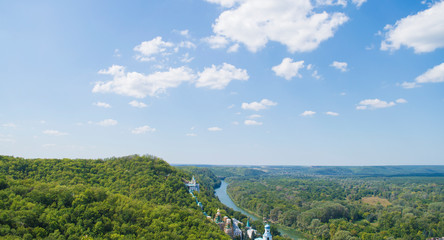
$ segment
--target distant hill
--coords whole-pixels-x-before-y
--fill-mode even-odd
[[[291,175],[313,175],[336,176],[348,176],[371,177],[384,176],[388,177],[405,176],[444,176],[444,165],[427,166],[405,165],[400,165],[398,166],[208,166],[218,177],[233,177],[235,176],[240,177],[264,175],[280,175],[284,174]]]
[[[28,159],[0,156],[0,239],[33,239],[37,238],[56,239],[229,239],[217,226],[209,222],[198,208],[181,180],[190,178],[190,174],[172,167],[164,161],[154,156],[133,156],[95,160],[49,159]]]

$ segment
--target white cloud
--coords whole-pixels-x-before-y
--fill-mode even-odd
[[[210,48],[214,49],[225,48],[229,43],[229,41],[224,37],[219,35],[215,35],[203,39],[203,41],[207,42],[210,46]]]
[[[301,78],[301,75],[297,72],[299,72],[299,70],[304,68],[304,61],[301,61],[293,62],[293,59],[289,58],[284,58],[280,64],[273,67],[272,66],[272,70],[276,73],[276,75],[284,78],[287,80],[289,80],[295,76]]]
[[[419,76],[415,79],[417,83],[433,83],[444,82],[444,63],[440,63],[442,64],[436,66],[431,69],[429,69],[423,74]],[[444,27],[444,22],[443,25]]]
[[[134,100],[130,102],[129,101],[129,105],[134,106],[132,107],[143,108],[147,107],[147,103],[146,105],[145,103]]]
[[[194,57],[190,57],[189,54],[190,53],[187,53],[183,54],[180,60],[181,62],[188,63],[192,61],[193,59],[194,61]]]
[[[325,113],[326,115],[333,116],[339,116],[339,113],[329,111]]]
[[[249,116],[247,117],[251,119],[261,118],[262,116],[258,114],[254,114]]]
[[[98,71],[99,74],[110,75],[123,75],[125,70],[126,69],[122,66],[118,65],[113,65],[107,69],[103,69]]]
[[[299,114],[304,117],[311,116],[315,115],[316,113],[316,112],[308,110],[306,111],[302,112],[304,113]]]
[[[98,125],[106,127],[111,126],[117,125],[118,122],[116,120],[110,119],[106,119],[97,123]]]
[[[227,109],[231,109],[235,107],[235,104],[233,104],[229,106],[228,105]]]
[[[43,133],[47,135],[56,136],[61,136],[68,135],[68,133],[57,131],[59,130],[44,130]]]
[[[396,105],[396,103],[392,101],[390,102],[383,101],[379,99],[365,99],[367,100],[362,100],[356,108],[357,110],[374,109],[385,108],[392,107]]]
[[[169,42],[162,41],[162,37],[158,36],[150,41],[145,41],[135,47],[134,46],[134,51],[138,52],[141,54],[136,57],[140,60],[143,61],[150,61],[155,59],[151,56],[157,54],[164,52],[169,48],[173,47],[174,45],[173,43]]]
[[[206,0],[207,2],[214,3],[218,4],[224,7],[232,7],[235,3],[239,1],[240,0]]]
[[[239,122],[235,121],[233,121],[232,124],[235,125],[239,125]]]
[[[185,37],[189,37],[189,30],[188,29],[184,29],[186,30],[179,31],[180,35],[184,36]]]
[[[266,109],[272,106],[276,106],[277,104],[277,103],[267,99],[263,99],[259,102],[243,103],[242,102],[241,108],[245,110],[252,110],[257,111],[261,110]]]
[[[203,72],[198,73],[199,77],[196,83],[196,87],[206,87],[212,89],[223,89],[233,80],[238,80],[245,81],[249,79],[249,77],[246,70],[238,68],[230,64],[224,63],[222,66],[217,66],[213,65],[209,68],[205,68]]]
[[[406,89],[410,89],[420,87],[420,85],[419,85],[415,82],[403,82],[401,85],[400,83],[401,87],[402,87]]]
[[[315,69],[312,73],[312,77],[316,79],[320,79],[321,77],[318,73],[317,69],[316,71]]]
[[[237,52],[240,46],[240,45],[236,43],[237,44],[234,44],[228,48],[227,52],[230,53]]]
[[[121,55],[119,49],[115,49],[114,52],[114,56],[117,57],[121,57]]]
[[[347,69],[348,65],[346,62],[342,62],[334,61],[333,62],[330,66],[331,66],[341,71],[341,72],[345,72],[349,69]]]
[[[434,68],[429,69],[424,73],[417,77],[414,82],[404,82],[400,85],[404,88],[408,89],[413,88],[420,87],[422,83],[435,83],[444,82],[444,63],[442,63],[438,65],[433,67]]]
[[[396,103],[398,103],[402,104],[407,103],[407,100],[403,99],[404,98],[400,98],[396,100]]]
[[[243,43],[250,51],[255,52],[265,46],[268,41],[275,41],[280,43],[286,45],[290,52],[304,52],[313,50],[317,48],[321,42],[331,38],[338,27],[348,21],[348,17],[343,13],[337,12],[329,13],[324,10],[316,11],[310,0],[301,0],[297,1],[291,0],[274,1],[266,0],[244,0],[240,1],[214,0],[206,0],[211,2],[220,4],[221,6],[229,8],[220,14],[218,18],[213,25],[213,32],[218,36],[229,39],[234,42]],[[340,0],[336,2],[344,2]]]
[[[156,130],[156,129],[151,127],[147,125],[139,127],[138,127],[132,130],[131,132],[134,134],[141,134],[149,132],[155,132]]]
[[[245,120],[244,123],[245,125],[252,126],[259,126],[263,124],[264,123],[253,120]]]
[[[316,4],[319,5],[339,5],[345,7],[347,6],[347,1],[345,0],[316,0]]]
[[[366,2],[368,0],[352,0],[353,5],[354,4],[359,8],[362,4]]]
[[[198,135],[194,133],[187,133],[186,136],[195,137]]]
[[[95,103],[92,104],[98,107],[109,108],[111,108],[111,105],[107,103],[103,102],[97,102]]]
[[[16,124],[12,123],[5,123],[0,126],[10,128],[15,128],[16,126]]]
[[[431,52],[438,48],[444,47],[444,1],[439,1],[428,9],[406,17],[397,21],[394,26],[388,24],[384,29],[386,30],[385,37],[381,44],[381,50],[397,50],[402,46],[414,49],[415,53]]]
[[[130,72],[126,73],[123,66],[114,65],[107,70],[100,70],[98,74],[107,74],[113,76],[113,80],[106,82],[96,82],[93,88],[92,92],[97,93],[112,93],[139,98],[143,98],[147,96],[156,96],[165,92],[169,88],[173,88],[178,86],[183,82],[189,82],[194,80],[195,76],[190,68],[185,67],[171,68],[167,71],[161,72],[157,72],[147,75],[136,72]]]
[[[189,41],[184,41],[180,42],[178,46],[184,48],[196,48],[196,46],[193,42]]]
[[[222,128],[218,127],[212,127],[208,128],[208,131],[214,132],[217,131],[222,131]]]

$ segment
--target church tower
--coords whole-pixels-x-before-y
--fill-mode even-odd
[[[268,223],[265,227],[265,231],[263,235],[263,238],[261,239],[266,240],[272,240],[272,236],[270,232],[270,226]]]

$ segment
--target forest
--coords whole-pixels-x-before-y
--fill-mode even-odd
[[[207,220],[187,190],[183,181],[191,178],[190,172],[176,169],[161,159],[149,155],[142,156],[135,155],[124,157],[94,160],[84,159],[26,159],[0,155],[0,239],[231,239],[214,224]],[[212,208],[221,207],[210,191],[203,187],[200,198]]]
[[[350,167],[317,167],[313,168],[299,167],[214,167],[210,168],[215,174],[229,182],[228,193],[234,202],[241,207],[267,219],[269,222],[286,226],[296,229],[304,233],[308,239],[331,239],[335,240],[374,239],[395,239],[399,240],[420,239],[429,239],[435,237],[444,237],[444,181],[443,168],[439,166],[394,167]]]

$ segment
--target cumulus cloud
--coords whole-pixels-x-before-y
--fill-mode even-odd
[[[408,102],[404,99],[400,98],[395,101],[396,102],[392,101],[389,102],[378,99],[368,99],[362,100],[356,108],[358,110],[374,109],[387,108],[392,107],[396,105],[396,103],[402,104]]]
[[[114,56],[117,57],[121,57],[120,50],[119,49],[115,49],[114,52]]]
[[[239,1],[240,0],[206,0],[207,2],[214,3],[218,4],[224,7],[232,7],[235,3]]]
[[[134,134],[141,134],[149,132],[155,132],[156,130],[156,129],[151,127],[147,125],[139,127],[138,127],[132,130],[131,132]]]
[[[185,55],[184,53],[180,59],[180,61],[184,63],[188,63],[192,61],[193,59],[194,61],[194,57],[190,57],[189,54],[190,53],[185,53]]]
[[[185,37],[189,37],[189,31],[190,30],[187,29],[179,31],[179,34]]]
[[[362,6],[361,5],[367,1],[368,0],[352,0],[352,3],[356,5],[358,8]]]
[[[339,113],[329,111],[325,113],[326,115],[333,116],[339,116]]]
[[[404,82],[400,84],[401,86],[402,87],[406,89],[410,89],[420,87],[420,85],[415,82]]]
[[[273,67],[272,68],[276,75],[284,78],[287,80],[289,80],[295,76],[300,78],[302,76],[299,74],[299,70],[304,68],[304,61],[301,61],[293,62],[293,59],[289,58],[284,58],[280,64]]]
[[[404,98],[400,98],[396,100],[396,103],[401,103],[399,104],[407,103],[407,100],[403,99]]]
[[[208,128],[208,131],[214,132],[218,131],[222,131],[222,128],[218,127],[212,127]]]
[[[392,51],[397,50],[402,46],[414,49],[415,53],[431,52],[438,48],[444,47],[444,1],[441,1],[434,4],[428,9],[406,17],[399,20],[393,25],[388,25],[384,28],[386,32],[385,37],[381,44],[381,50],[390,50]]]
[[[345,0],[316,0],[316,4],[319,5],[337,5],[345,7],[347,6],[347,1]]]
[[[134,106],[132,107],[143,108],[147,107],[147,103],[146,105],[145,103],[134,100],[130,102],[129,101],[129,105]]]
[[[16,124],[12,123],[5,123],[0,126],[10,128],[15,128],[16,126]]]
[[[258,114],[254,114],[249,116],[247,117],[251,119],[261,118],[262,116]]]
[[[347,70],[348,64],[345,62],[333,61],[333,63],[329,66],[331,66],[341,71],[342,72],[346,72],[348,69]]]
[[[253,120],[245,120],[244,123],[245,125],[250,126],[259,126],[263,124],[264,123]]]
[[[268,41],[275,41],[280,43],[286,45],[290,52],[304,52],[311,51],[317,48],[320,43],[332,37],[338,27],[348,21],[348,17],[344,13],[336,12],[329,13],[324,10],[317,10],[312,4],[310,0],[301,0],[297,1],[289,0],[278,1],[260,0],[234,0],[230,1],[226,0],[206,0],[218,4],[229,9],[227,9],[221,13],[213,25],[213,31],[222,44],[223,42],[222,38],[235,42],[243,43],[250,51],[255,52],[265,46]],[[343,0],[338,0],[334,2],[343,2]]]
[[[213,65],[209,68],[205,68],[202,72],[198,73],[198,78],[196,83],[196,87],[206,87],[212,89],[223,89],[233,80],[238,80],[245,81],[249,79],[249,75],[248,75],[246,70],[238,68],[230,64],[224,63],[222,66],[217,66]]]
[[[126,73],[124,66],[113,65],[107,69],[101,70],[97,73],[101,74],[105,74],[113,76],[113,80],[106,82],[96,82],[93,88],[92,92],[97,93],[112,93],[139,98],[143,98],[147,96],[157,96],[165,92],[169,88],[173,88],[178,86],[184,82],[189,82],[194,80],[195,76],[193,72],[190,68],[186,67],[171,68],[167,71],[159,71],[147,75],[136,72],[130,72]]]
[[[267,99],[263,99],[259,102],[255,102],[247,103],[242,103],[241,107],[245,110],[252,110],[257,111],[261,110],[266,109],[272,106],[276,106],[277,104],[277,103]]]
[[[155,59],[152,55],[158,54],[164,52],[169,48],[173,47],[175,45],[174,44],[170,42],[166,42],[161,39],[163,38],[159,36],[149,41],[145,41],[135,47],[134,46],[134,51],[139,52],[139,54],[136,58],[142,61],[151,61]]]
[[[103,126],[105,127],[117,125],[118,122],[116,120],[112,119],[105,119],[105,120],[98,122],[97,121],[97,125]]]
[[[229,42],[225,37],[218,35],[214,35],[216,36],[211,36],[203,39],[203,41],[208,43],[210,47],[210,48],[214,49],[225,48],[229,43]]]
[[[429,69],[424,73],[417,77],[414,82],[404,82],[400,85],[404,88],[414,88],[422,86],[419,84],[428,83],[435,83],[444,82],[444,63],[442,63],[438,65],[433,67],[434,68]]]
[[[61,132],[57,130],[44,130],[43,133],[47,135],[54,136],[62,136],[67,135],[69,134],[65,132]]]
[[[236,43],[237,44],[234,44],[228,48],[227,52],[230,53],[237,52],[240,46],[240,45]]]
[[[92,104],[94,105],[94,106],[106,108],[111,108],[111,105],[107,103],[103,102],[97,102]]]
[[[194,133],[187,133],[186,136],[192,137],[196,137],[198,135]]]
[[[444,82],[444,63],[441,63],[441,64],[434,67],[428,70],[423,74],[419,76],[415,79],[417,83],[433,83]]]
[[[316,114],[316,112],[308,110],[306,111],[302,112],[304,113],[299,114],[304,117],[312,116]]]

